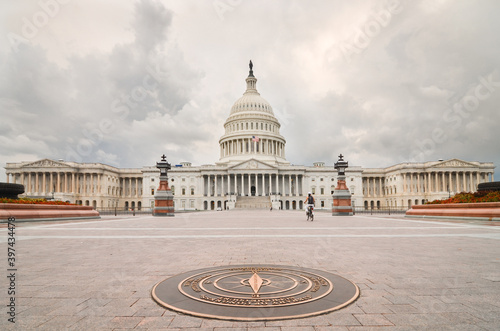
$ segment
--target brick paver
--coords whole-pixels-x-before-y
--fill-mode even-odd
[[[156,218],[149,216],[123,217],[105,217],[96,221],[29,223],[18,223],[16,230],[16,325],[7,321],[7,278],[2,276],[0,329],[91,330],[246,330],[451,330],[500,330],[500,228],[485,222],[454,222],[405,219],[401,217],[371,217],[367,216],[337,217],[318,212],[314,222],[306,222],[303,211],[246,211],[203,212],[176,214],[175,218]],[[151,288],[159,281],[179,273],[207,267],[246,263],[291,265],[324,270],[348,278],[360,287],[361,297],[349,307],[325,315],[295,320],[260,322],[236,322],[204,319],[178,314],[158,306],[151,298]],[[0,228],[0,239],[5,273],[7,269],[7,229]]]

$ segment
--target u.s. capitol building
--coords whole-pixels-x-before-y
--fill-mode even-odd
[[[169,184],[173,192],[175,210],[204,210],[250,208],[302,209],[305,196],[310,192],[316,197],[316,209],[332,209],[332,194],[337,183],[337,173],[333,166],[318,162],[311,166],[292,165],[286,159],[285,150],[286,140],[280,133],[280,124],[271,106],[257,91],[255,78],[251,67],[243,96],[235,102],[224,125],[224,133],[219,141],[220,149],[219,161],[212,165],[193,166],[188,162],[183,162],[169,170]],[[153,166],[140,169],[123,169],[100,163],[80,163],[44,159],[33,162],[7,163],[5,168],[8,182],[25,184],[25,196],[52,198],[102,208],[145,209],[154,205],[154,194],[159,184],[159,170]],[[464,191],[475,191],[478,183],[494,180],[494,165],[490,162],[473,162],[454,159],[415,163],[403,163],[384,168],[363,168],[359,166],[350,166],[346,171],[346,183],[352,195],[352,203],[354,207],[379,208],[384,207],[403,208],[433,200],[447,197],[451,194]]]

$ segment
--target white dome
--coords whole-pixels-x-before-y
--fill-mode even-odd
[[[261,97],[259,93],[251,92],[252,93],[247,93],[237,100],[234,104],[231,109],[230,116],[237,113],[246,112],[264,112],[274,116],[274,114],[271,106],[265,99]]]
[[[246,78],[247,88],[244,94],[233,105],[229,115],[224,125],[225,133],[219,140],[221,156],[220,163],[235,163],[244,161],[252,158],[272,164],[289,164],[285,157],[285,147],[286,141],[279,131],[281,125],[275,116],[272,107],[265,99],[261,97],[256,88],[257,79],[253,75],[252,66],[248,77]]]

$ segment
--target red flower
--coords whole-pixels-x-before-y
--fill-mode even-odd
[[[36,199],[24,198],[16,199],[0,198],[0,203],[7,203],[28,204],[35,204],[56,205],[74,205],[72,204],[67,202],[54,200],[48,201],[50,200],[42,199]]]
[[[430,204],[437,204],[460,203],[469,203],[492,202],[496,202],[500,201],[500,191],[482,191],[478,192],[471,193],[465,192],[459,193],[454,196],[453,197],[441,200],[435,200],[427,203]]]

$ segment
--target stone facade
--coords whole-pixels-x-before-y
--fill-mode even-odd
[[[268,102],[259,95],[256,86],[257,81],[251,69],[246,81],[247,87],[242,97],[235,102],[224,125],[224,135],[219,139],[220,151],[219,161],[211,165],[192,166],[190,162],[183,162],[169,170],[169,185],[173,193],[175,210],[210,210],[235,208],[239,196],[255,196],[268,197],[273,209],[302,209],[308,191],[316,197],[316,209],[332,210],[332,195],[337,184],[338,175],[333,166],[327,166],[322,162],[317,162],[312,166],[291,165],[285,158],[285,139],[280,133],[280,124]],[[153,166],[140,169],[122,169],[99,163],[77,163],[45,159],[34,162],[6,163],[7,181],[26,185],[25,196],[52,198],[100,208],[141,209],[154,207],[154,196],[159,184],[159,170]],[[454,159],[445,161],[433,161],[421,163],[403,163],[384,168],[363,168],[354,165],[346,169],[346,184],[352,196],[352,207],[379,208],[406,208],[415,204],[421,204],[428,200],[441,199],[462,191],[475,191],[478,183],[493,181],[494,167],[493,163],[470,162]],[[328,151],[346,153],[348,159],[348,151]]]
[[[490,162],[469,162],[457,159],[444,160],[419,163],[403,163],[380,169],[363,169],[363,186],[364,206],[368,208],[376,208],[380,206],[395,207],[409,207],[433,200],[446,198],[460,192],[476,192],[478,183],[494,181],[494,164]]]

